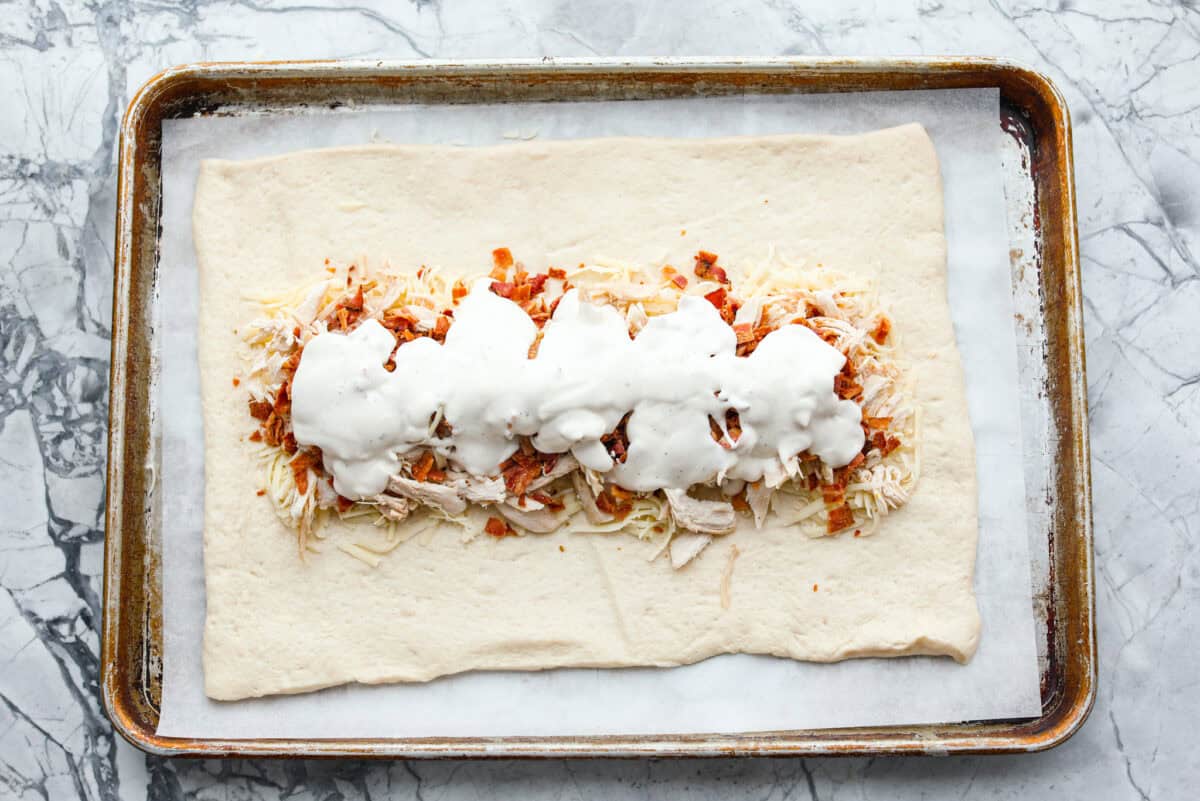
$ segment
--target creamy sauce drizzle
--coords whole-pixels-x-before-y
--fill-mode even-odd
[[[433,448],[454,466],[477,476],[497,475],[501,464],[517,450],[517,435],[531,436],[535,448],[548,453],[570,452],[582,463],[633,491],[679,488],[730,478],[751,481],[782,475],[782,465],[806,449],[834,468],[848,464],[864,445],[859,406],[836,396],[832,385],[845,357],[802,325],[786,325],[767,335],[749,357],[736,357],[736,336],[714,307],[703,298],[684,296],[675,312],[653,317],[632,341],[626,320],[615,308],[587,303],[573,289],[562,297],[533,360],[527,357],[538,328],[518,305],[489,291],[490,279],[480,279],[461,302],[444,344],[422,337],[396,349],[394,373],[383,369],[396,344],[392,333],[372,319],[348,334],[326,332],[306,344],[292,387],[293,430],[298,443],[320,447],[338,493],[356,500],[382,493],[401,456],[417,448]],[[708,417],[723,424],[727,408],[739,411],[742,434],[729,450],[712,439]],[[630,411],[626,462],[615,464],[600,441]],[[454,431],[447,439],[435,436],[433,423],[439,411]]]

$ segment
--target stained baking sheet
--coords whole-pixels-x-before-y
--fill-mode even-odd
[[[159,383],[163,444],[163,676],[160,735],[202,737],[392,737],[730,732],[1031,717],[1041,712],[1024,510],[1016,340],[1013,332],[1006,213],[1000,172],[1001,146],[996,89],[825,96],[758,96],[656,101],[399,107],[292,116],[255,115],[165,121],[163,133],[163,198],[160,289],[162,377]],[[195,477],[202,474],[198,380],[195,361],[196,268],[190,229],[191,199],[200,158],[252,158],[303,148],[379,141],[487,144],[515,139],[626,135],[706,136],[789,132],[850,133],[914,121],[925,123],[939,152],[946,190],[951,304],[965,365],[979,470],[981,532],[976,584],[984,626],[979,653],[965,668],[942,659],[860,660],[825,666],[743,655],[721,656],[693,666],[672,669],[558,670],[539,673],[472,673],[422,685],[338,688],[309,695],[221,704],[203,697],[199,634],[203,627],[202,496]]]

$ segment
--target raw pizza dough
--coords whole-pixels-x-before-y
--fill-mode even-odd
[[[731,651],[819,661],[929,653],[966,661],[976,649],[980,625],[972,584],[977,535],[975,460],[962,374],[947,302],[941,183],[935,151],[923,127],[909,125],[857,137],[778,136],[717,139],[611,139],[510,144],[495,147],[379,146],[311,151],[248,162],[207,161],[202,164],[194,205],[194,232],[201,273],[200,358],[205,435],[206,692],[215,700],[301,692],[349,682],[421,681],[466,670],[681,665]],[[261,470],[252,455],[245,395],[230,385],[239,368],[237,328],[257,314],[246,293],[276,293],[310,281],[326,259],[388,261],[407,268],[436,263],[450,275],[484,273],[493,247],[506,246],[533,270],[603,257],[689,266],[696,249],[716,251],[727,266],[761,260],[771,244],[793,258],[874,279],[911,361],[921,413],[921,478],[910,504],[886,518],[876,536],[809,539],[786,527],[745,528],[715,541],[699,559],[677,573],[664,560],[646,561],[654,546],[625,535],[552,534],[461,542],[460,530],[449,527],[416,537],[372,568],[333,547],[362,533],[361,527],[329,521],[324,553],[300,560],[292,533],[257,492]],[[736,545],[728,608],[722,608],[720,582]]]

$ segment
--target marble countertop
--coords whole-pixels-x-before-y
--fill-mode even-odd
[[[499,796],[539,799],[697,796],[726,799],[1009,798],[1180,799],[1200,781],[1200,758],[1185,736],[1200,705],[1200,549],[1200,470],[1196,470],[1200,423],[1200,338],[1191,332],[1200,301],[1200,14],[1191,2],[920,2],[913,5],[766,0],[633,3],[607,0],[361,2],[351,5],[261,0],[7,0],[0,7],[0,231],[0,681],[0,798],[460,799]],[[176,761],[145,757],[113,734],[98,703],[98,622],[103,540],[103,479],[115,183],[114,154],[120,116],[138,85],[164,66],[198,60],[355,57],[460,57],[632,55],[941,54],[1003,55],[1047,72],[1065,93],[1073,114],[1090,380],[1101,688],[1090,720],[1070,742],[1045,754],[991,758],[459,763]]]

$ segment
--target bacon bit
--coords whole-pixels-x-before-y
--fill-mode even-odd
[[[861,529],[856,529],[853,534],[854,537],[860,537],[862,533]]]
[[[408,331],[414,329],[418,321],[416,317],[403,310],[390,310],[385,313],[381,323],[385,327],[395,332]]]
[[[806,486],[809,491],[813,491],[817,489],[820,483],[818,475],[814,473],[808,475],[806,482]]]
[[[237,388],[240,384],[240,379],[236,376],[235,375],[232,379],[232,386]]]
[[[609,492],[616,501],[623,502],[631,500],[633,496],[632,492],[615,484],[610,484],[607,488]]]
[[[450,436],[453,432],[452,426],[444,419],[441,419],[438,423],[435,429],[435,436],[444,439]]]
[[[750,512],[751,508],[745,497],[744,490],[738,493],[731,498],[731,504],[735,510],[743,512]]]
[[[726,303],[728,294],[723,286],[703,296],[704,298],[712,304],[718,311],[722,310]]]
[[[450,319],[444,316],[439,316],[436,320],[432,335],[433,338],[438,341],[443,341],[450,327]]]
[[[354,501],[338,494],[336,501],[336,508],[339,513],[344,513],[350,509],[354,505]]]
[[[830,534],[836,533],[853,525],[855,520],[852,510],[844,504],[829,511],[829,515],[827,527]]]
[[[565,504],[561,501],[541,491],[529,493],[529,497],[545,506],[553,511],[559,511],[565,508]]]
[[[282,371],[294,372],[298,367],[302,356],[303,346],[296,350],[295,350],[281,366]]]
[[[733,326],[737,342],[739,345],[748,343],[754,341],[755,337],[755,333],[752,326],[747,323],[741,323]]]
[[[359,285],[354,296],[347,300],[342,301],[339,305],[351,312],[360,312],[364,309],[363,287]]]
[[[814,593],[818,592],[819,585],[815,583],[814,584],[812,590]]]
[[[740,415],[737,410],[732,408],[726,410],[725,415],[726,429],[732,442],[736,443],[740,437],[742,432],[742,428],[740,424]]]
[[[256,491],[256,495],[260,497],[265,496],[266,492],[266,490],[264,489],[260,489]]]
[[[416,275],[418,279],[423,278],[425,274],[427,269],[426,265],[421,265],[417,271]]]
[[[505,281],[493,281],[490,285],[489,289],[495,294],[506,299],[511,299],[515,288],[513,284]]]
[[[853,469],[858,467],[862,465],[865,461],[865,456],[860,451],[846,466],[846,468]]]
[[[623,519],[629,515],[632,510],[632,504],[618,502],[611,493],[611,491],[614,485],[609,485],[596,497],[596,505],[599,510],[618,519]]]
[[[680,289],[685,289],[688,284],[688,279],[684,276],[680,274],[676,274],[671,277],[671,281]]]
[[[290,411],[289,384],[285,382],[280,386],[273,404],[273,409],[274,413],[281,416]]]
[[[719,257],[715,254],[705,251],[700,251],[696,254],[694,271],[697,276],[703,279],[713,280],[719,283],[728,284],[729,280],[724,269],[716,265]]]
[[[515,533],[503,519],[496,517],[489,517],[485,523],[484,530],[488,535],[498,538],[502,538]]]
[[[862,387],[857,383],[841,374],[834,376],[834,390],[839,398],[848,400],[859,396],[862,392]]]
[[[618,424],[614,431],[601,437],[601,441],[605,446],[608,453],[616,462],[623,464],[626,459],[629,442],[626,430],[626,425],[631,413],[627,413]]]
[[[250,415],[256,419],[264,421],[268,419],[273,409],[273,404],[269,401],[256,401],[252,399],[248,403]]]
[[[452,297],[453,303],[457,304],[461,298],[465,296],[470,292],[461,279],[455,282],[452,288]]]
[[[514,286],[511,296],[512,300],[517,303],[524,303],[529,301],[532,295],[531,286],[527,283],[520,283]]]
[[[300,452],[289,464],[298,490],[302,495],[308,491],[308,470],[318,466],[321,461],[321,456],[311,451]]]
[[[856,377],[857,373],[857,367],[847,352],[842,352],[845,359],[840,373],[848,378],[852,379]]]
[[[821,486],[821,491],[824,502],[830,506],[836,506],[842,504],[845,497],[845,489],[843,485],[834,483],[836,484],[827,484]]]
[[[877,344],[884,344],[890,334],[891,328],[891,323],[889,319],[881,316],[870,334]]]
[[[518,496],[524,495],[530,483],[542,474],[542,465],[529,457],[519,458],[525,456],[522,454],[515,454],[502,465],[502,474],[507,488],[511,494]]]
[[[331,274],[337,273],[336,272],[336,268],[332,267],[326,267],[326,271]]]
[[[249,441],[256,442],[261,442],[263,438],[262,431],[260,430],[255,430],[248,437]]]
[[[724,432],[714,418],[709,415],[708,419],[710,427],[710,433],[713,440],[724,447],[728,448],[729,447],[725,440]]]
[[[289,432],[283,437],[282,448],[289,454],[294,454],[298,449],[298,444],[293,433]]]
[[[541,293],[545,290],[545,286],[549,276],[545,274],[536,274],[529,279],[529,284],[531,295],[535,296]]]
[[[556,279],[565,280],[567,276],[565,269],[551,267],[548,270],[548,277]]]
[[[425,451],[416,464],[412,466],[411,471],[413,478],[419,481],[424,482],[435,466],[434,454],[430,451]]]
[[[515,263],[511,252],[507,247],[502,247],[493,250],[492,252],[494,267],[502,269],[506,269],[510,267]]]
[[[885,430],[891,425],[892,417],[864,417],[864,422],[867,428],[877,430]]]

